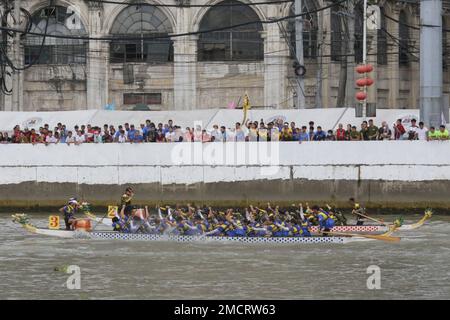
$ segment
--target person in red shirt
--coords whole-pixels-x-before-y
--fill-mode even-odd
[[[343,124],[340,123],[338,126],[338,129],[336,131],[336,140],[338,141],[342,141],[346,140],[346,132],[343,128]]]
[[[193,140],[193,135],[190,128],[188,127],[187,127],[184,134],[183,141],[186,142],[192,142]]]
[[[44,143],[48,134],[48,129],[44,128],[41,127],[40,130],[40,138],[41,142],[43,142]]]
[[[20,143],[20,140],[22,132],[21,133],[20,126],[18,125],[16,125],[13,129],[12,142],[15,143]]]
[[[90,143],[94,142],[94,137],[96,130],[89,124],[88,123],[86,130],[87,134],[86,135],[86,142]]]
[[[403,125],[402,124],[402,120],[400,119],[398,119],[394,125],[394,139],[397,140],[401,140],[403,136],[403,135],[406,131]]]
[[[30,141],[31,131],[27,128],[25,128],[23,133],[27,141],[28,144]]]
[[[30,137],[29,139],[30,143],[34,144],[42,142],[40,140],[40,139],[39,135],[35,132],[35,129],[32,129],[31,132]]]
[[[204,128],[202,131],[202,142],[210,142],[211,139],[210,136]]]

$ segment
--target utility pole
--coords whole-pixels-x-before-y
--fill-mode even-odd
[[[297,16],[295,19],[295,23],[296,37],[295,35],[296,43],[296,54],[297,62],[302,66],[304,66],[303,41],[303,17],[298,15],[302,14],[302,0],[295,0],[295,15]],[[304,77],[297,75],[297,108],[301,109],[305,109],[305,98],[304,81]]]
[[[442,91],[443,80],[442,67],[442,0],[421,0],[420,7],[420,22],[421,26],[420,31],[420,119],[428,126],[432,126],[437,127],[443,123],[442,119],[443,115],[442,110],[443,106]]]
[[[363,65],[367,65],[367,0],[364,0],[363,7],[364,5],[363,12]],[[364,93],[366,94],[366,98],[364,100],[362,104],[362,110],[363,120],[366,120],[367,96],[367,86],[364,86]]]
[[[21,111],[21,109],[23,98],[23,91],[21,90],[22,82],[21,80],[23,75],[22,71],[16,70],[12,70],[13,83],[12,102],[12,111]],[[13,62],[17,68],[22,68],[22,61],[23,57],[21,53],[21,43],[20,45],[21,37],[21,33],[16,31],[13,43],[13,55],[14,53]],[[15,0],[14,7],[14,17],[15,21],[14,26],[15,29],[20,29],[21,25],[21,4],[22,0]]]

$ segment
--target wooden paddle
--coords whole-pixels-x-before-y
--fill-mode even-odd
[[[380,220],[375,219],[366,215],[359,213],[355,213],[353,214],[358,215],[373,221],[381,224],[386,226],[388,224]]]
[[[400,237],[396,237],[383,235],[374,235],[358,234],[348,233],[332,232],[328,232],[324,231],[322,232],[333,236],[345,236],[358,237],[362,237],[379,240],[391,242],[398,242],[402,239]]]

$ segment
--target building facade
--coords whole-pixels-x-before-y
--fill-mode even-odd
[[[232,107],[242,104],[243,94],[248,93],[252,107],[295,108],[296,94],[305,94],[306,108],[319,108],[355,106],[356,78],[355,67],[362,59],[362,1],[347,2],[332,7],[333,1],[315,0],[303,0],[303,11],[308,13],[303,18],[303,42],[306,72],[304,93],[297,92],[297,81],[293,66],[295,54],[295,25],[293,19],[279,19],[293,14],[293,2],[251,5],[265,1],[233,0],[140,0],[138,4],[128,1],[117,0],[113,3],[85,0],[22,0],[21,6],[29,12],[31,17],[31,31],[18,41],[11,40],[7,47],[8,54],[18,66],[33,65],[25,70],[16,72],[7,83],[14,90],[11,96],[1,95],[1,109],[15,111],[47,111],[114,108],[119,111],[146,108],[153,110],[183,110]],[[369,89],[368,102],[375,102],[378,108],[419,108],[419,6],[411,1],[379,0],[381,29],[368,31],[368,61],[375,67],[371,75],[375,82]],[[443,32],[444,95],[450,92],[450,75],[446,60],[448,32]],[[443,9],[443,28],[450,26],[450,13]],[[60,38],[44,38],[38,34],[60,35]],[[8,6],[3,2],[3,13]]]

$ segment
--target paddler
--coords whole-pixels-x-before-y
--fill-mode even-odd
[[[78,212],[79,204],[76,199],[77,198],[71,198],[68,202],[68,204],[58,210],[64,215],[64,219],[66,230],[74,230],[73,225],[76,220],[75,215]]]
[[[184,219],[182,215],[180,215],[176,217],[176,223],[177,221],[176,230],[177,230],[176,234],[183,235],[190,235],[190,236],[194,235],[198,235],[201,231],[189,220]]]
[[[345,226],[347,225],[347,220],[343,213],[339,211],[336,207],[331,207],[327,204],[328,213],[329,211],[335,217],[336,225]]]
[[[279,219],[272,214],[270,214],[269,217],[268,222],[267,220],[264,224],[273,237],[282,237],[284,236],[286,231],[289,231],[289,229],[283,225]]]
[[[243,226],[242,222],[242,216],[239,212],[235,212],[231,209],[229,209],[228,212],[227,216],[227,220],[232,226],[232,231],[231,229],[228,235],[229,236],[239,237],[246,236],[246,231]]]
[[[332,215],[321,208],[317,206],[313,206],[312,210],[317,218],[319,225],[319,230],[324,230],[322,231],[328,232],[333,228],[335,224],[335,220],[333,219]]]
[[[309,225],[307,221],[302,221],[299,219],[294,219],[289,229],[289,236],[298,237],[307,237],[311,236],[311,234],[309,229]]]
[[[365,215],[365,208],[361,207],[359,203],[356,202],[354,198],[350,198],[349,200],[352,208],[352,214],[356,216],[356,225],[359,226],[363,225],[365,220],[363,216],[361,215]]]

